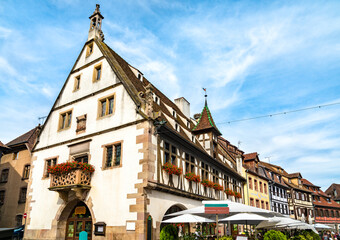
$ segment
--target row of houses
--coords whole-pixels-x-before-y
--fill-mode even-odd
[[[334,184],[324,193],[320,188],[302,177],[301,173],[288,173],[281,167],[261,161],[257,153],[246,153],[224,138],[215,123],[208,106],[207,96],[201,113],[191,117],[190,104],[183,96],[172,101],[147,80],[141,71],[128,63],[104,42],[104,35],[101,29],[103,18],[98,5],[91,17],[88,38],[81,51],[43,125],[38,126],[6,144],[0,143],[0,227],[13,227],[25,224],[25,239],[78,239],[80,231],[87,231],[90,239],[158,239],[163,218],[166,214],[202,205],[202,200],[230,200],[274,211],[310,223],[318,222],[325,223],[337,228],[340,221],[339,184]]]

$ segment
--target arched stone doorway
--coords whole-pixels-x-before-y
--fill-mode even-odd
[[[66,205],[57,219],[57,240],[79,240],[79,233],[82,231],[86,231],[88,234],[88,239],[90,240],[92,239],[93,223],[93,217],[91,212],[88,206],[83,202],[79,200],[73,200]]]
[[[163,217],[162,221],[175,217],[176,216],[166,217],[165,217],[166,215],[177,212],[184,210],[186,210],[186,208],[184,206],[180,205],[173,205],[166,211]],[[190,224],[188,223],[174,223],[174,227],[175,226],[179,232],[180,227],[182,230],[182,234],[189,233],[190,231]],[[169,224],[170,223],[161,223],[160,227],[160,231],[161,231],[163,227]]]
[[[92,219],[91,214],[88,208],[85,203],[81,202],[79,202],[73,209],[70,214],[67,220],[66,231],[66,235],[65,239],[68,240],[78,240],[79,238],[79,233],[85,230],[88,234],[88,240],[92,240]]]

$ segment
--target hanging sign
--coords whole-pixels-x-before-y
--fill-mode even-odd
[[[24,219],[28,218],[27,217],[27,213],[24,213],[23,216]]]
[[[204,205],[205,207],[205,213],[208,214],[229,214],[229,209],[228,204],[206,204]]]
[[[78,206],[80,207],[76,207],[75,210],[75,215],[82,214],[86,214],[86,207],[84,206]]]

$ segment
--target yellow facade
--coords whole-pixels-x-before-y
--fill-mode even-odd
[[[245,185],[244,186],[244,196],[245,204],[250,206],[254,206],[259,208],[266,209],[270,210],[270,206],[271,206],[270,202],[269,191],[268,182],[267,180],[252,172],[247,170],[246,168],[243,168],[243,175],[247,180]]]

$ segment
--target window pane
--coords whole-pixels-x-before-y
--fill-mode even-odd
[[[62,116],[62,120],[61,129],[64,129],[65,128],[66,118],[66,114],[63,114]]]
[[[68,128],[71,124],[72,112],[68,113],[68,119],[66,120],[68,120],[66,128],[67,126]]]
[[[112,165],[113,148],[113,146],[109,146],[107,147],[106,148],[106,167],[111,167]]]
[[[105,115],[106,111],[106,100],[105,100],[101,102],[101,116],[105,116],[106,114]]]
[[[120,145],[116,145],[115,148],[115,165],[120,165],[121,155],[121,145],[119,144]]]
[[[101,72],[101,67],[99,67],[95,70],[97,71],[96,80],[100,80]]]
[[[73,237],[74,235],[74,222],[72,221],[71,220],[68,224],[67,233],[67,237]]]
[[[109,105],[108,114],[112,114],[113,112],[114,102],[114,98],[110,98],[112,99],[109,99]]]

